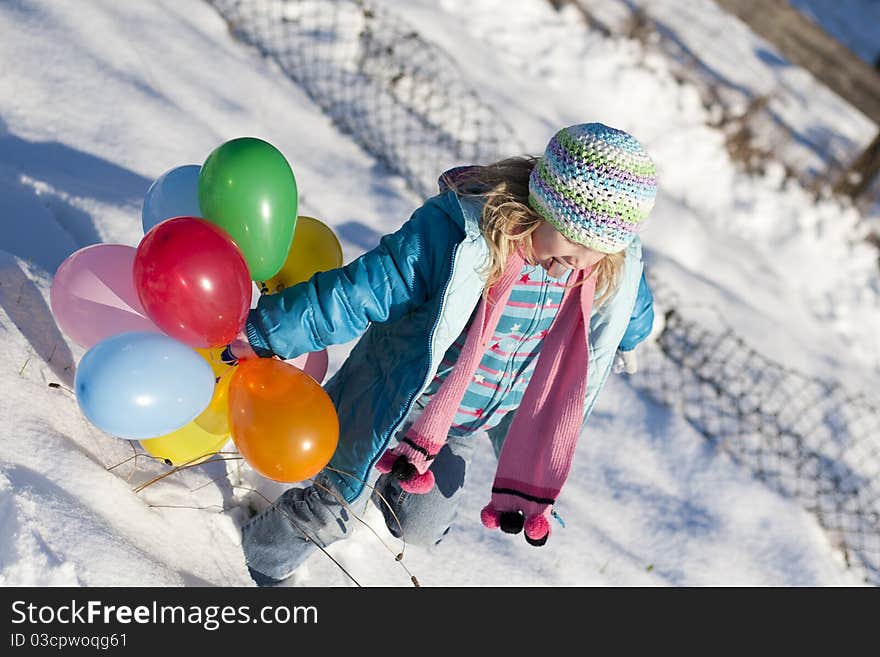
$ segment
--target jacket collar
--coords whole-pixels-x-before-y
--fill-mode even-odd
[[[452,192],[461,211],[461,216],[467,240],[474,240],[481,236],[480,225],[484,202],[483,198],[478,196],[461,196],[453,192],[447,183],[447,179],[454,183],[462,179],[463,175],[476,168],[476,165],[466,165],[452,168],[443,173],[438,180],[438,186],[441,194]]]

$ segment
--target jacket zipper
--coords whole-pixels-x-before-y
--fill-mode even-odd
[[[409,414],[418,392],[425,389],[427,382],[427,377],[431,374],[433,353],[432,344],[435,333],[446,304],[448,287],[450,282],[454,276],[456,265],[456,256],[461,243],[457,243],[454,247],[451,257],[452,261],[452,269],[444,285],[441,297],[441,304],[434,323],[428,337],[428,371],[422,385],[417,391],[412,394],[406,405],[404,413],[397,419],[388,433],[384,441],[386,446],[391,436],[395,434],[403,422]],[[374,458],[371,462],[367,471],[368,474],[378,461],[385,449],[384,447]]]

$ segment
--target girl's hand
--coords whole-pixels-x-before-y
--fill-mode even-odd
[[[481,521],[487,528],[492,529],[500,528],[504,533],[517,534],[523,530],[526,542],[535,547],[540,547],[546,544],[550,534],[550,526],[549,519],[552,509],[551,505],[526,502],[520,506],[529,507],[522,509],[499,509],[508,501],[506,496],[499,496],[497,500],[494,493],[492,502],[481,510]]]
[[[270,352],[263,354],[258,354],[250,345],[243,333],[242,333],[231,343],[225,347],[220,357],[223,362],[229,365],[237,365],[240,360],[246,360],[259,357],[272,357],[275,355]]]
[[[384,474],[388,474],[398,480],[401,489],[408,493],[419,494],[424,494],[428,492],[434,487],[435,479],[429,468],[435,457],[432,453],[432,446],[419,444],[407,436],[395,449],[387,450],[376,464],[377,470]]]

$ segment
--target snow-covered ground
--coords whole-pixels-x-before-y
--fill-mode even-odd
[[[750,118],[749,125],[759,143],[807,180],[826,179],[830,161],[842,167],[854,159],[870,142],[877,131],[872,121],[824,86],[807,71],[788,62],[771,43],[754,33],[746,23],[726,12],[712,0],[578,0],[592,15],[617,31],[624,31],[633,19],[632,8],[640,8],[656,25],[656,33],[646,39],[662,38],[656,49],[675,57],[682,75],[690,81],[699,79],[713,90],[718,99],[711,102],[723,105],[728,115],[741,115],[753,100],[762,96],[767,101],[766,109]],[[834,167],[831,178],[838,173]],[[721,106],[712,110],[720,113]],[[875,26],[868,29],[879,32]]]
[[[141,236],[140,205],[151,182],[170,167],[200,162],[220,143],[236,136],[255,135],[274,143],[292,163],[300,191],[301,213],[319,217],[336,230],[348,262],[400,225],[421,202],[403,183],[352,142],[274,64],[232,39],[217,11],[201,0],[144,3],[17,1],[0,4],[0,311],[4,427],[0,439],[0,584],[247,585],[249,581],[240,548],[241,490],[232,486],[240,480],[271,494],[281,490],[234,461],[194,467],[134,493],[134,488],[168,469],[144,458],[107,470],[133,455],[132,446],[87,424],[69,391],[82,349],[59,332],[48,307],[48,291],[55,268],[74,250],[97,241],[136,245]],[[663,58],[642,53],[640,43],[597,38],[570,9],[557,13],[546,1],[380,0],[461,61],[463,74],[505,117],[531,152],[539,153],[556,127],[594,119],[629,130],[643,140],[659,166],[662,192],[645,236],[649,265],[685,302],[715,306],[752,347],[787,365],[870,392],[880,383],[880,284],[876,251],[862,242],[859,214],[829,198],[818,203],[774,169],[761,177],[746,176],[730,160],[694,88],[676,82]],[[670,409],[657,405],[616,375],[601,394],[558,508],[566,523],[543,550],[482,527],[477,514],[486,501],[494,465],[487,441],[482,440],[457,524],[446,540],[431,551],[407,546],[404,564],[426,585],[858,585],[812,515],[773,492],[711,445]],[[410,579],[392,555],[400,549],[373,508],[364,516],[379,538],[365,528],[329,550],[362,585],[407,585]],[[318,552],[289,582],[300,585],[343,585],[352,583],[328,558]],[[340,366],[352,344],[330,347],[330,375]]]

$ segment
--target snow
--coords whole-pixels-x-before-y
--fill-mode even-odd
[[[135,490],[169,468],[142,456],[132,461],[133,445],[100,432],[83,418],[69,389],[83,349],[60,333],[49,310],[48,293],[55,268],[74,250],[99,241],[136,246],[141,236],[140,205],[151,182],[171,167],[200,162],[224,140],[249,134],[270,141],[288,157],[298,180],[301,213],[321,218],[337,232],[348,262],[400,225],[421,201],[403,182],[341,132],[274,63],[232,39],[222,18],[206,2],[72,3],[31,0],[0,4],[0,279],[0,315],[4,430],[0,436],[0,583],[7,585],[250,585],[239,542],[246,486],[255,486],[271,497],[283,489],[234,460],[196,466]],[[861,241],[866,225],[856,210],[832,198],[816,200],[772,166],[761,176],[746,175],[730,159],[694,87],[676,81],[666,60],[628,39],[605,39],[588,31],[572,8],[557,12],[544,0],[517,3],[383,0],[377,4],[413,23],[423,36],[446,47],[484,99],[501,110],[529,152],[539,153],[556,127],[594,119],[629,130],[645,143],[658,165],[663,192],[644,235],[649,266],[688,305],[716,308],[749,345],[782,364],[865,391],[874,391],[880,379],[880,288],[876,250]],[[481,526],[477,514],[487,500],[494,463],[487,440],[481,440],[457,523],[442,544],[430,550],[407,545],[403,564],[427,586],[860,585],[812,514],[774,492],[702,437],[677,412],[653,401],[621,376],[612,375],[595,408],[557,510],[565,521],[543,550]],[[394,558],[401,544],[385,529],[378,510],[370,507],[364,518],[377,534],[365,528],[328,550],[362,585],[409,586],[409,576]],[[353,584],[325,555],[317,553],[287,582],[291,585],[338,586]],[[826,128],[842,140],[860,138],[869,127],[838,100],[821,96]],[[787,85],[813,99],[814,84],[793,71]],[[353,344],[331,346],[329,376],[338,369]],[[726,30],[714,39],[736,49],[752,36]],[[792,119],[810,123],[815,104],[790,108]],[[710,20],[702,3],[689,3],[696,20]]]

